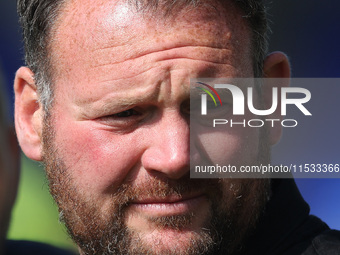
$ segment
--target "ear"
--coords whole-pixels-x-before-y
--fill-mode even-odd
[[[26,156],[34,160],[41,161],[42,151],[42,131],[43,109],[38,99],[38,95],[33,73],[28,67],[21,67],[16,73],[14,85],[15,99],[15,126],[19,143]]]
[[[280,91],[282,87],[288,87],[290,82],[290,74],[291,74],[289,61],[287,56],[281,52],[273,52],[267,56],[264,62],[264,78],[262,93],[264,105],[265,109],[269,109],[272,105],[272,91],[273,87],[278,88],[278,98],[280,98]],[[282,126],[276,122],[273,128],[271,125],[269,128],[269,139],[271,145],[275,144],[280,140],[282,133]],[[280,100],[278,100],[278,106],[276,110],[269,118],[275,119],[279,119],[282,121]]]
[[[264,77],[267,78],[290,78],[290,74],[291,74],[289,61],[287,55],[281,52],[273,52],[266,56],[265,60],[264,61]]]

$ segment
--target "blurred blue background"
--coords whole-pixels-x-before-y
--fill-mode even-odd
[[[313,1],[305,0],[286,0],[269,2],[269,11],[271,22],[272,33],[270,37],[270,49],[283,51],[290,57],[293,77],[340,77],[340,2],[333,0],[322,1],[318,0]],[[71,246],[70,242],[65,235],[62,227],[57,220],[57,213],[50,199],[41,167],[24,158],[23,174],[17,203],[13,217],[9,237],[17,239],[28,239],[48,242],[62,246]],[[3,72],[7,91],[12,106],[13,100],[12,85],[16,69],[23,64],[23,51],[21,41],[20,31],[17,20],[15,0],[0,0],[0,68]],[[314,150],[305,144],[296,144],[296,134],[291,136],[290,132],[284,132],[282,142],[274,148],[273,153],[274,162],[281,162],[286,158],[299,158],[301,154],[308,156],[303,161],[311,161],[306,163],[319,163],[312,160],[322,158],[326,159],[331,163],[340,163],[339,152],[339,128],[334,128],[324,133],[324,126],[317,123],[306,132],[311,134],[315,133],[318,139],[316,145],[323,150]],[[340,229],[340,179],[298,179],[297,183],[304,197],[311,206],[311,212],[321,218],[333,228]],[[333,120],[338,126],[340,121],[337,113],[340,109],[336,108],[334,112]],[[340,95],[340,89],[335,87],[334,94]]]
[[[311,77],[315,78],[332,77],[340,77],[340,2],[333,0],[322,1],[294,0],[287,0],[283,1],[271,1],[269,5],[272,33],[270,37],[270,51],[281,50],[289,56],[292,67],[292,77]],[[322,160],[328,163],[340,163],[340,119],[339,115],[340,105],[338,97],[340,93],[340,84],[329,91],[322,90],[321,83],[319,96],[323,99],[323,106],[327,104],[330,113],[324,112],[324,116],[315,120],[314,125],[310,125],[303,130],[305,132],[293,133],[298,130],[284,130],[281,142],[273,150],[273,162],[284,162],[288,157],[292,162],[311,163],[318,163]],[[303,196],[310,205],[312,214],[317,215],[327,223],[331,228],[340,229],[340,179],[295,179]]]

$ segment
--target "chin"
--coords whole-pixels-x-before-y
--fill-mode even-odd
[[[187,229],[178,230],[166,228],[162,228],[164,229],[159,229],[145,233],[135,233],[131,235],[136,237],[135,241],[131,243],[130,250],[132,254],[179,254],[183,255],[200,254],[205,254],[209,252],[212,248],[214,244],[208,229],[204,228],[200,229],[200,231],[196,231]]]

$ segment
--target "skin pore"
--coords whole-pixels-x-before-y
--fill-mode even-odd
[[[16,118],[19,141],[26,155],[33,159],[44,161],[52,193],[59,207],[62,218],[83,254],[200,254],[218,251],[222,254],[232,253],[238,248],[255,225],[270,195],[269,180],[233,179],[193,180],[189,178],[189,79],[199,77],[253,77],[250,47],[250,32],[241,12],[229,3],[179,8],[175,15],[164,15],[164,11],[152,14],[146,11],[137,12],[134,6],[123,1],[89,1],[72,0],[67,2],[63,8],[54,30],[54,39],[51,44],[54,72],[54,101],[49,113],[44,113],[41,105],[36,102],[38,98],[32,72],[24,67],[18,71],[15,83],[17,111]],[[210,156],[233,165],[244,164],[256,164],[269,161],[269,145],[277,141],[278,132],[253,129],[238,129],[220,136],[201,137],[202,141],[212,138],[220,141],[221,147]],[[280,60],[272,57],[266,66],[270,67]]]

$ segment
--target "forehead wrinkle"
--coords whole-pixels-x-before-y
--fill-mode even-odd
[[[203,71],[201,70],[200,69],[200,73],[205,73],[209,70],[213,70],[213,69],[217,68],[218,65],[222,65],[226,68],[230,67],[232,69],[232,65],[227,64],[215,63],[206,61],[202,61],[185,58],[176,58],[178,59],[174,59],[164,60],[154,64],[155,65],[142,71],[138,70],[130,75],[128,75],[125,73],[120,76],[113,77],[111,76],[107,79],[101,79],[100,82],[103,83],[108,83],[112,82],[125,81],[129,79],[137,78],[140,76],[144,75],[149,72],[158,67],[163,64],[162,63],[166,64],[168,63],[172,63],[177,60],[192,60],[193,62],[197,62],[201,64],[206,63],[207,64]],[[109,73],[112,69],[111,65],[104,65],[106,66],[101,66],[94,69],[101,69],[100,71]],[[189,70],[191,69],[183,67],[180,69],[184,69]],[[196,78],[194,77],[188,77],[191,78]],[[107,69],[106,71],[102,69]]]
[[[155,61],[167,58],[162,55],[173,55],[174,59],[177,56],[185,56],[189,54],[201,59],[203,58],[212,62],[217,62],[225,63],[226,57],[230,58],[233,54],[228,54],[233,48],[231,41],[231,33],[225,33],[223,44],[218,43],[213,33],[205,34],[203,38],[196,39],[193,37],[188,37],[185,33],[188,31],[177,31],[182,34],[181,40],[173,41],[173,33],[168,36],[165,30],[161,38],[154,36],[154,32],[150,38],[145,38],[143,43],[137,43],[132,41],[124,42],[126,41],[121,42],[117,46],[117,42],[113,40],[104,41],[106,45],[101,44],[97,45],[93,44],[94,48],[90,52],[88,58],[91,59],[91,67],[95,67],[108,64],[119,64],[126,61],[141,59],[145,59],[150,56],[150,61]],[[183,38],[183,33],[185,37],[187,38]]]
[[[75,104],[79,106],[84,106],[88,105],[93,107],[107,105],[125,105],[127,106],[149,101],[150,102],[156,101],[158,97],[159,89],[151,84],[148,86],[140,86],[138,85],[131,87],[128,85],[120,87],[115,85],[106,85],[107,88],[110,93],[105,93],[107,92],[102,90],[97,93],[91,93],[87,96],[83,95],[82,97],[78,97],[75,101]],[[112,93],[112,87],[116,87],[114,91]],[[126,86],[129,86],[127,89]]]
[[[107,65],[113,65],[131,61],[136,61],[139,59],[149,59],[149,62],[153,62],[174,59],[186,58],[186,59],[206,61],[207,62],[219,64],[226,64],[230,62],[229,60],[232,54],[227,54],[232,52],[232,50],[227,48],[209,46],[191,45],[187,45],[178,45],[171,47],[166,48],[164,47],[158,49],[152,50],[148,49],[143,52],[131,53],[130,52],[131,56],[124,56],[118,60],[113,60],[110,57],[107,62],[103,63],[95,63],[91,64],[91,67],[99,67]],[[106,51],[112,51],[112,48],[104,48],[95,50],[96,54],[99,50],[104,57],[110,54]],[[98,59],[104,59],[103,57]],[[145,62],[142,63],[145,64]]]
[[[104,56],[109,56],[110,52],[105,50],[102,53],[103,59],[100,64],[92,62],[90,62],[89,68],[95,73],[103,73],[105,78],[100,80],[101,82],[112,81],[123,79],[129,79],[146,73],[156,67],[165,66],[172,64],[180,63],[182,60],[187,62],[182,62],[186,64],[190,70],[191,63],[195,64],[195,62],[208,66],[215,65],[215,66],[219,65],[232,66],[233,60],[234,58],[231,50],[205,46],[177,46],[177,47],[165,50],[157,50],[135,58],[119,61],[115,61],[112,57],[104,58]],[[114,70],[120,70],[119,72],[115,72]]]
[[[139,71],[138,73],[130,75],[131,76],[126,76],[126,74],[122,74],[122,77],[117,77],[113,78],[111,77],[107,79],[100,80],[101,83],[105,83],[121,81],[125,81],[128,79],[138,78],[140,76],[145,74],[158,67],[162,63],[156,63],[155,66],[145,69],[147,70]],[[206,73],[206,71],[211,70],[212,70],[218,66],[218,65],[222,65],[227,68],[229,67],[232,68],[233,66],[228,64],[216,63],[205,61],[201,61],[197,60],[197,62],[201,62],[199,63],[205,62],[209,65],[207,65],[206,70],[200,71],[200,73]],[[187,60],[189,59],[185,58],[178,58],[176,59],[171,59],[161,61],[163,62],[172,62],[175,60],[179,60],[183,59]],[[109,64],[104,66],[103,66],[97,68],[105,68],[109,69],[108,71],[112,69]],[[206,74],[205,76],[201,78],[207,78]],[[188,60],[191,60],[192,60],[196,62],[196,60],[190,59]],[[197,78],[195,77],[188,77],[191,78]],[[185,69],[184,67],[181,69]]]

